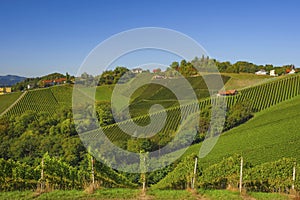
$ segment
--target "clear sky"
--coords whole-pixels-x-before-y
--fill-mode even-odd
[[[275,65],[294,64],[300,68],[300,1],[282,0],[259,1],[253,0],[249,1],[211,0],[180,1],[170,0],[113,0],[83,1],[39,0],[35,1],[29,0],[0,0],[0,75],[13,74],[31,77],[44,75],[49,73],[56,72],[76,74],[78,68],[91,50],[102,41],[115,34],[129,29],[141,27],[162,27],[172,29],[184,33],[193,38],[203,46],[211,56],[218,60],[234,62],[240,60],[244,60],[259,64],[266,64],[270,63]]]

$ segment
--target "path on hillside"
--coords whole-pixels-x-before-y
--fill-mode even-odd
[[[13,107],[26,95],[27,91],[24,91],[17,100],[6,109],[0,114],[0,118],[1,117],[4,115]]]
[[[253,197],[252,197],[245,193],[246,194],[242,194],[241,197],[243,200],[257,200]]]
[[[146,194],[146,191],[143,191],[143,189],[137,198],[139,200],[153,200],[156,199],[152,196]]]
[[[188,192],[197,200],[208,200],[210,199],[206,197],[201,195],[202,194],[200,194],[194,189],[189,189]]]

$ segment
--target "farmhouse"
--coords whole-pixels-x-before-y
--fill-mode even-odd
[[[135,74],[142,73],[143,72],[142,68],[135,68],[130,71],[133,71],[131,72]]]
[[[11,87],[0,87],[0,95],[8,93],[11,93],[12,91]]]
[[[218,92],[218,96],[232,96],[237,94],[239,92],[236,90],[229,90],[225,91],[220,91]]]
[[[267,75],[267,72],[266,71],[262,69],[262,70],[255,72],[256,75]]]
[[[62,84],[66,83],[67,79],[65,78],[61,78],[53,80],[54,83],[57,84]]]
[[[270,76],[278,76],[278,74],[276,74],[275,70],[270,70]]]
[[[57,78],[59,79],[49,80],[43,80],[42,82],[45,88],[46,87],[52,86],[54,85],[58,85],[66,83],[67,79],[65,78]]]
[[[293,69],[287,74],[295,74],[296,71]]]

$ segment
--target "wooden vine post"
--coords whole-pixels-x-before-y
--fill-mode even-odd
[[[296,189],[295,188],[295,184],[296,172],[296,163],[294,163],[293,170],[292,183],[292,190]]]
[[[94,159],[91,155],[91,167],[92,181],[93,186],[95,184],[95,180],[94,167]]]
[[[40,189],[42,193],[44,189],[44,158],[42,158],[41,165],[41,178]]]
[[[195,164],[194,167],[193,176],[191,188],[194,189],[195,185],[195,183],[197,168],[198,159],[196,156],[195,160]]]
[[[242,180],[243,172],[243,157],[241,157],[240,171],[240,175],[239,188],[240,194],[242,191],[242,182],[243,178]]]
[[[148,152],[144,153],[144,151],[140,151],[140,164],[141,176],[141,180],[140,180],[142,183],[142,191],[145,192],[146,190],[146,175],[148,168],[147,164]]]

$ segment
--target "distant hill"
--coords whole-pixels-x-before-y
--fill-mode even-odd
[[[40,77],[30,78],[26,78],[16,84],[13,85],[13,91],[22,91],[28,88],[28,85],[30,85],[30,89],[42,87],[44,87],[45,86],[41,86],[41,81],[44,80],[52,80],[61,78],[65,78],[65,75],[58,73],[53,73]]]
[[[26,79],[26,77],[22,77],[14,75],[7,75],[5,76],[0,76],[0,87],[7,86],[11,86]]]

